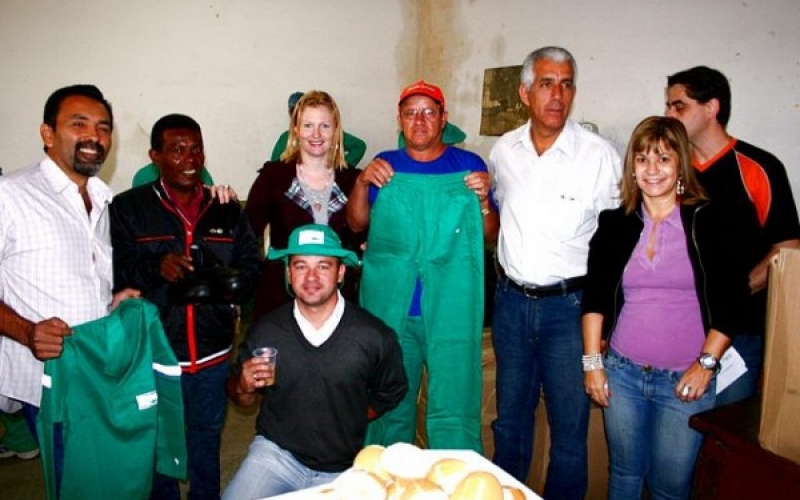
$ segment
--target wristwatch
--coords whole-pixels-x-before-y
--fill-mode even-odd
[[[714,357],[712,354],[703,352],[697,359],[697,361],[703,369],[718,371],[720,367],[720,363],[718,358]]]

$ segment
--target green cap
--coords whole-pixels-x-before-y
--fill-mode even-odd
[[[289,235],[288,246],[285,250],[280,250],[270,247],[267,256],[269,260],[281,259],[288,260],[288,256],[295,255],[324,256],[337,257],[347,266],[358,266],[360,263],[356,254],[349,250],[342,248],[338,235],[328,226],[316,224],[309,224],[297,228]]]
[[[305,94],[302,92],[298,91],[291,94],[288,99],[288,106],[289,110],[293,110],[296,105],[300,99]]]

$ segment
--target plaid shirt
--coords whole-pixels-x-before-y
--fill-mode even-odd
[[[310,202],[306,197],[298,179],[294,178],[291,185],[285,194],[288,198],[292,200],[299,206],[307,210],[311,213],[311,206]],[[334,181],[332,188],[330,200],[328,202],[328,213],[330,214],[338,212],[344,208],[348,200],[346,195]]]
[[[113,280],[108,208],[112,195],[111,191],[99,178],[89,178],[87,187],[92,203],[91,214],[87,213],[77,187],[49,157],[39,163],[0,178],[0,300],[23,317],[35,323],[56,316],[72,326],[106,316],[110,302]],[[0,395],[39,406],[42,387],[43,363],[35,358],[29,348],[5,336],[0,336]]]

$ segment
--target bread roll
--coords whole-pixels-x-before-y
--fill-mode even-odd
[[[427,479],[438,485],[442,489],[449,495],[454,491],[456,487],[466,476],[471,470],[467,463],[462,460],[455,458],[443,458],[434,463],[430,468],[427,474]]]
[[[352,468],[345,471],[330,484],[335,491],[335,498],[338,500],[385,500],[387,495],[384,481],[374,474],[365,470]]]
[[[434,483],[424,478],[420,479],[399,478],[389,485],[387,489],[387,500],[448,500],[448,495],[438,486]]]
[[[416,446],[405,443],[395,443],[385,448],[380,456],[380,465],[382,469],[396,478],[425,478],[430,464],[430,459],[425,455],[421,449]]]
[[[503,496],[504,500],[526,500],[525,493],[521,489],[509,486],[503,486]]]
[[[380,458],[385,448],[379,445],[368,445],[359,452],[355,458],[352,468],[365,470],[374,474],[381,478],[385,483],[392,479],[391,475],[380,466]]]
[[[501,483],[492,473],[483,471],[476,471],[468,474],[456,487],[454,491],[450,496],[450,500],[504,500],[503,489]]]

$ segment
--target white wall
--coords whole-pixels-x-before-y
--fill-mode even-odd
[[[202,2],[195,0],[2,0],[0,7],[0,86],[2,93],[0,109],[0,166],[8,172],[39,159],[43,155],[38,131],[45,99],[55,88],[75,83],[96,83],[115,107],[114,153],[100,174],[117,192],[127,188],[136,169],[148,162],[149,133],[153,122],[166,113],[181,112],[195,117],[203,127],[208,167],[218,183],[230,183],[244,196],[277,137],[288,126],[287,99],[292,91],[318,88],[330,92],[340,105],[346,129],[368,141],[370,155],[393,144],[395,99],[408,76],[400,76],[403,67],[394,61],[405,50],[413,50],[413,37],[404,45],[404,34],[416,24],[414,12],[400,1],[342,0],[235,0]]]
[[[440,80],[456,98],[449,117],[469,132],[469,147],[485,156],[496,139],[478,136],[483,69],[520,64],[529,51],[544,45],[561,45],[571,50],[579,65],[578,90],[572,117],[598,123],[601,134],[624,146],[635,124],[647,115],[663,113],[666,75],[701,64],[719,69],[729,77],[733,94],[732,117],[728,129],[733,135],[777,154],[787,167],[796,197],[800,197],[800,24],[800,2],[793,0],[734,1],[728,0],[521,0],[431,1],[430,15],[448,39],[432,40],[430,54],[447,65],[436,65]]]
[[[277,135],[287,126],[286,99],[292,91],[319,88],[333,93],[343,111],[345,128],[368,141],[368,157],[394,144],[396,99],[401,87],[422,76],[444,88],[452,121],[468,131],[467,147],[485,155],[496,138],[478,136],[484,68],[519,64],[529,51],[543,45],[563,45],[573,52],[579,64],[578,92],[573,117],[597,122],[602,134],[623,145],[635,123],[648,114],[661,114],[666,75],[701,63],[718,68],[729,76],[734,94],[730,132],[774,153],[786,163],[796,194],[800,192],[800,4],[795,0],[453,0],[232,0],[220,2],[189,0],[2,0],[0,7],[0,124],[0,167],[11,171],[38,159],[42,153],[38,132],[44,100],[56,87],[81,82],[96,83],[114,104],[116,118],[115,147],[102,175],[117,192],[127,188],[136,169],[146,162],[150,126],[162,114],[181,111],[196,117],[203,127],[209,168],[219,182],[231,184],[244,194]]]

